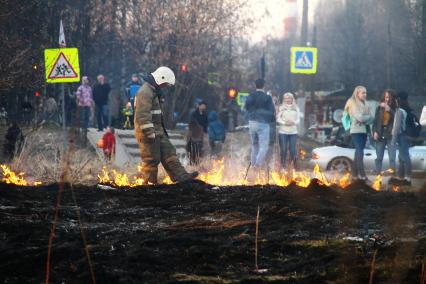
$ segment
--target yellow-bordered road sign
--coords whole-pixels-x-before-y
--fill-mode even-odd
[[[310,74],[315,74],[317,70],[317,48],[311,47],[291,47],[291,73]]]
[[[44,49],[45,64],[45,68],[46,82],[49,83],[80,82],[80,72],[78,54],[78,48],[60,48],[58,49]]]
[[[236,101],[238,105],[242,108],[245,106],[245,103],[247,99],[250,94],[245,92],[238,92]]]

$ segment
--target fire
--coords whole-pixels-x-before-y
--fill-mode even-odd
[[[308,187],[314,177],[320,184],[328,186],[335,185],[345,189],[350,183],[350,173],[346,173],[342,176],[335,176],[329,179],[321,170],[317,164],[311,174],[304,171],[289,171],[285,172],[271,171],[258,171],[253,177],[246,178],[247,168],[238,170],[234,164],[225,162],[225,159],[213,161],[210,169],[200,174],[198,179],[211,185],[226,186],[247,185],[251,184],[262,185],[275,185],[284,187],[292,183],[304,188]],[[142,178],[136,176],[131,178],[126,174],[120,173],[114,170],[110,171],[104,166],[101,173],[98,176],[99,182],[105,184],[109,184],[120,187],[131,187],[140,186],[146,184]],[[162,184],[172,184],[172,181],[168,176],[162,180]],[[139,173],[142,169],[138,167]]]
[[[372,188],[376,190],[376,191],[380,191],[382,180],[382,175],[377,175],[374,182],[372,186]]]
[[[24,178],[25,173],[21,172],[17,174],[8,166],[3,164],[0,167],[1,167],[3,176],[2,181],[8,184],[13,184],[21,186],[30,186],[31,184]],[[42,184],[42,183],[38,181],[34,181],[32,185],[34,186],[38,186]]]
[[[301,160],[304,160],[305,158],[306,153],[301,147],[299,150],[299,156]]]

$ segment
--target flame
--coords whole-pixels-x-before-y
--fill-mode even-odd
[[[21,186],[27,186],[31,185],[24,177],[25,173],[21,172],[17,174],[8,166],[3,164],[0,167],[1,167],[3,176],[2,181],[8,184],[13,184]],[[32,185],[37,186],[41,185],[42,183],[38,181],[34,181]]]
[[[377,191],[380,191],[382,180],[382,175],[380,174],[381,175],[377,175],[373,184],[372,187],[374,189]]]
[[[299,156],[301,160],[304,160],[305,158],[306,153],[301,147],[299,150]]]
[[[392,187],[392,191],[395,192],[399,192],[399,188],[400,190],[399,186],[393,185]]]
[[[213,161],[210,168],[199,175],[198,179],[206,183],[219,186],[258,185],[275,185],[285,187],[292,183],[304,188],[308,187],[313,178],[317,179],[319,184],[327,186],[336,185],[343,189],[348,187],[351,183],[351,175],[348,171],[343,176],[336,173],[333,177],[328,176],[321,171],[319,165],[315,165],[312,173],[301,171],[288,171],[284,172],[274,171],[258,171],[252,177],[246,178],[247,172],[249,172],[247,168],[238,170],[232,162],[222,159]],[[144,185],[146,184],[142,178],[136,176],[131,178],[126,174],[120,173],[114,170],[110,171],[104,166],[101,173],[98,176],[100,183],[121,187],[121,186],[132,187]],[[381,186],[382,179],[382,175],[378,175],[375,180],[372,186],[375,190],[379,191]],[[162,181],[163,184],[171,184],[174,182],[167,176]],[[141,167],[139,166],[137,171],[141,172]],[[397,191],[397,189],[392,190]]]

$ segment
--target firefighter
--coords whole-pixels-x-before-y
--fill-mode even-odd
[[[182,182],[191,180],[198,176],[198,172],[194,172],[188,173],[177,158],[176,151],[169,139],[164,125],[161,105],[162,97],[161,89],[175,85],[175,76],[173,72],[170,68],[162,66],[152,73],[147,75],[144,79],[145,82],[139,90],[136,96],[135,103],[134,123],[135,127],[135,135],[140,148],[142,163],[142,168],[141,173],[146,183],[157,183],[158,166],[160,162],[172,180],[176,182]]]

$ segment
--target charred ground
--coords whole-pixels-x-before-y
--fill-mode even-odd
[[[64,185],[58,222],[52,248],[51,283],[87,283],[92,281],[80,228],[84,229],[94,273],[97,283],[261,283],[265,282],[286,283],[368,283],[373,255],[377,251],[373,283],[419,283],[426,254],[426,192],[377,192],[362,184],[352,184],[349,189],[325,188],[313,182],[309,188],[263,186],[218,188],[201,183],[195,183],[127,189],[102,189],[95,187]],[[18,188],[2,184],[0,192],[0,277],[3,283],[39,283],[45,280],[49,233],[51,229],[59,185],[53,185],[40,188]],[[259,267],[268,271],[261,274],[254,272],[255,223],[258,205],[260,208],[259,243]],[[81,213],[82,227],[77,219]]]

